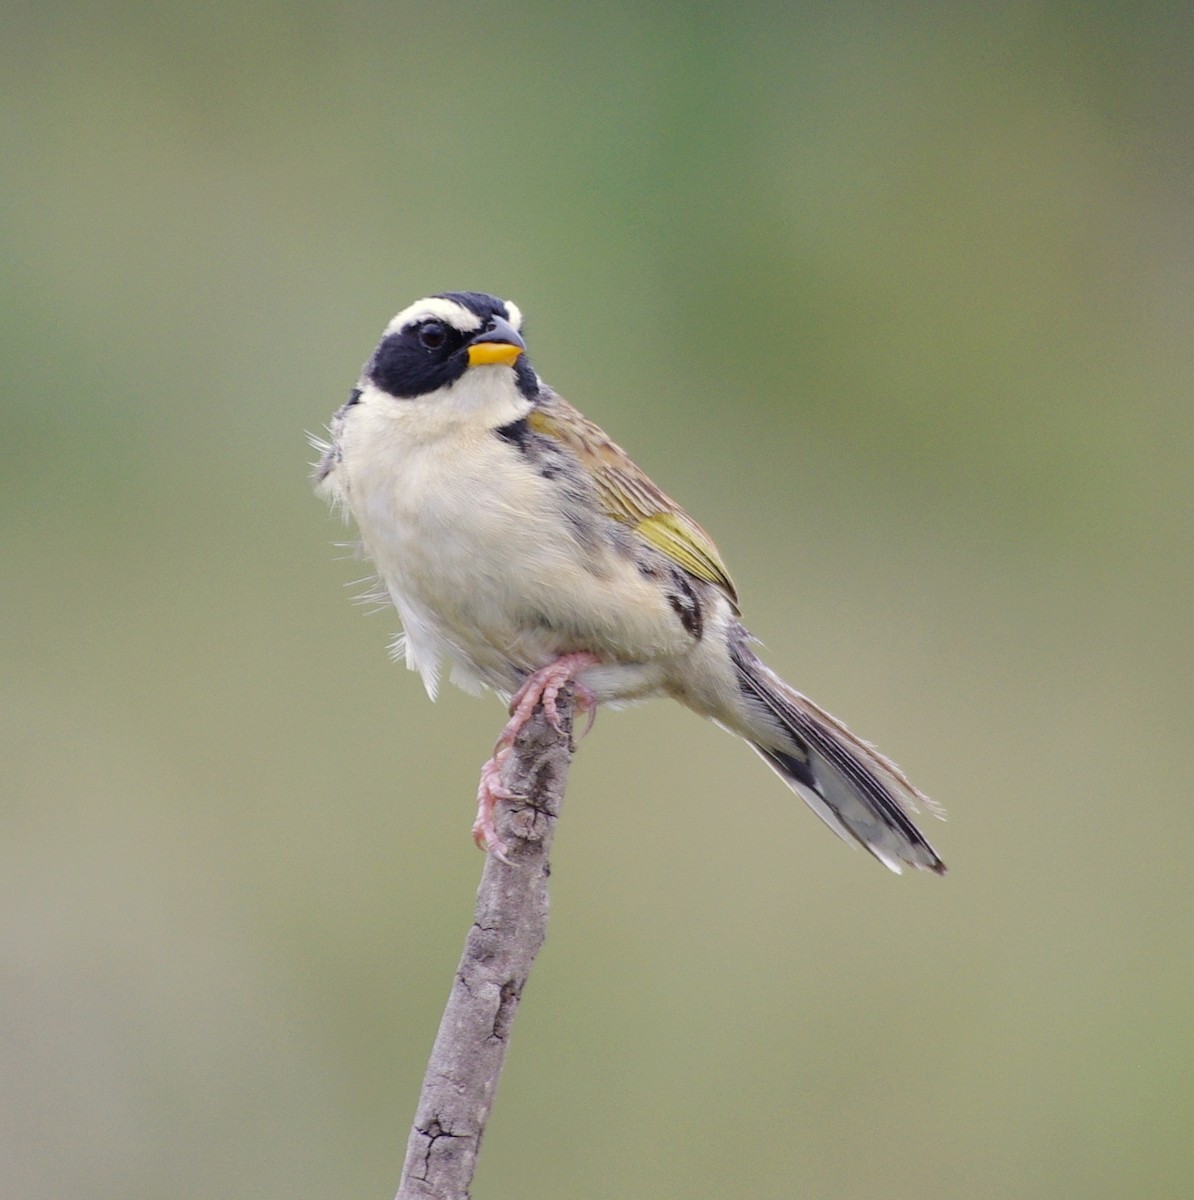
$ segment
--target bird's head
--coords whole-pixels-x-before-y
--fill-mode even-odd
[[[533,399],[539,385],[525,353],[525,344],[521,335],[522,314],[515,304],[481,292],[448,292],[420,300],[399,312],[386,328],[363,373],[362,385],[397,400],[447,402],[465,381],[471,386],[466,391],[516,390],[527,400]]]
[[[315,471],[316,481],[334,491],[334,475],[347,439],[367,446],[384,456],[394,444],[432,441],[457,436],[464,430],[490,431],[524,418],[536,404],[541,384],[526,354],[521,332],[522,315],[516,304],[479,292],[449,292],[422,299],[406,307],[390,321],[348,399],[334,415],[330,426],[331,442],[313,441],[322,454]]]

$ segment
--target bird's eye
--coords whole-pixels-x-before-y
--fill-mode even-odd
[[[442,322],[434,319],[423,322],[419,327],[417,332],[418,340],[423,347],[429,350],[437,350],[443,347],[448,337],[448,331],[446,325]]]

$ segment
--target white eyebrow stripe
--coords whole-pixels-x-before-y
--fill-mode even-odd
[[[433,318],[441,320],[463,333],[475,332],[481,328],[481,318],[466,308],[454,301],[443,298],[432,297],[420,300],[404,309],[395,316],[386,327],[383,336],[395,333],[417,320]]]

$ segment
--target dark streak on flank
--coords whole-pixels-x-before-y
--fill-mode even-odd
[[[495,429],[494,431],[497,436],[513,445],[525,456],[529,456],[529,442],[532,436],[528,420],[524,417],[504,426]]]
[[[671,579],[674,590],[668,592],[667,599],[679,618],[686,631],[696,640],[700,640],[703,634],[703,613],[699,599],[687,575],[682,570],[676,569],[671,572]]]
[[[569,495],[578,498],[580,490],[577,485],[583,477],[580,466],[565,448],[548,436],[534,432],[530,427],[528,419],[524,417],[494,430],[496,435],[516,448],[523,457],[542,478],[551,481],[561,478],[567,480]]]
[[[552,483],[551,496],[560,514],[570,527],[577,544],[588,553],[595,555],[608,526],[614,524],[601,515],[592,484],[574,453],[551,437],[534,431],[530,426],[528,418],[524,417],[492,430],[495,435],[513,447],[539,477]]]

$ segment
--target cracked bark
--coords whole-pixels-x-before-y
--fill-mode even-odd
[[[548,910],[548,856],[564,792],[573,749],[571,741],[573,694],[564,688],[557,701],[563,732],[554,730],[539,707],[519,735],[502,770],[502,781],[521,798],[500,803],[495,816],[498,833],[507,846],[511,866],[487,854],[477,897],[475,915],[427,1067],[396,1200],[467,1200],[483,1135],[506,1054],[510,1030],[532,963],[544,940]]]

